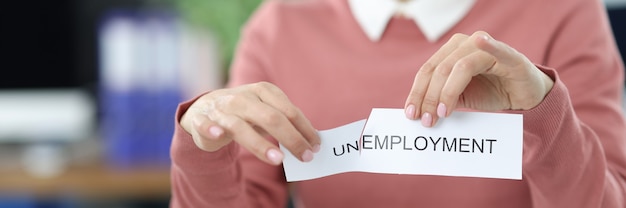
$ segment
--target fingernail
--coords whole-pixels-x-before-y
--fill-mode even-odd
[[[284,157],[282,153],[279,151],[275,149],[269,149],[266,154],[267,159],[270,160],[273,164],[277,165],[281,163]]]
[[[217,126],[211,126],[209,129],[209,131],[210,135],[214,137],[214,138],[218,138],[224,133],[223,129]]]
[[[427,112],[423,114],[421,118],[421,122],[423,126],[427,127],[431,127],[432,123],[432,115],[429,113]]]
[[[408,119],[414,119],[415,110],[415,106],[411,104],[412,105],[408,105],[405,110],[405,114]]]
[[[313,151],[313,153],[318,153],[320,150],[320,146],[321,145],[317,144],[315,145],[314,145],[312,149]]]
[[[492,38],[491,38],[487,35],[483,35],[482,37],[487,43],[492,44],[493,44]]]
[[[438,117],[443,118],[446,116],[447,110],[446,105],[443,103],[439,103],[438,107],[437,108],[437,113]]]
[[[304,150],[306,151],[302,154],[302,158],[301,156],[303,162],[309,162],[313,160],[313,153],[309,150]]]

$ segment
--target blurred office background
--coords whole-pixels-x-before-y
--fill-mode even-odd
[[[0,153],[0,207],[40,208],[113,207],[118,208],[167,207],[170,195],[169,172],[169,147],[173,126],[173,116],[177,103],[206,90],[223,86],[227,71],[238,36],[239,28],[262,0],[94,0],[14,1],[2,2],[0,42]],[[622,55],[626,53],[626,0],[605,0]]]
[[[2,75],[0,75],[0,207],[46,208],[105,207],[167,207],[170,195],[169,172],[169,148],[173,127],[175,109],[178,103],[208,89],[215,89],[223,85],[239,28],[261,0],[59,0],[38,2],[20,1],[9,1],[2,3],[0,45]]]

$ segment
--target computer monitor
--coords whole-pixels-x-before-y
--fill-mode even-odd
[[[74,2],[69,0],[35,2],[23,1],[8,1],[3,3],[3,10],[0,14],[2,29],[0,36],[0,66],[1,70],[0,81],[0,142],[10,141],[14,142],[52,140],[64,141],[85,139],[94,133],[96,120],[96,108],[93,94],[89,88],[95,80],[95,71],[91,69],[78,67],[77,58],[79,53],[77,45]]]

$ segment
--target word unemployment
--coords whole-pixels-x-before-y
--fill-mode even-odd
[[[360,150],[404,150],[431,151],[470,153],[487,153],[492,154],[494,144],[498,141],[494,139],[456,138],[454,138],[423,136],[412,137],[392,135],[362,135],[360,146],[358,140],[353,143],[348,143],[339,147],[333,147],[334,156],[341,156],[352,151],[357,152]]]

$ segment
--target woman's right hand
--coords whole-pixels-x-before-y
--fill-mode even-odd
[[[267,139],[268,135],[272,137],[285,147],[296,157],[305,162],[312,161],[314,152],[319,152],[320,140],[316,131],[300,110],[290,102],[286,95],[275,85],[265,82],[261,82],[232,88],[216,90],[202,96],[194,102],[182,117],[180,123],[185,130],[192,135],[195,144],[204,151],[214,152],[234,141],[251,152],[263,161],[275,165],[281,164],[284,156],[280,149]]]

